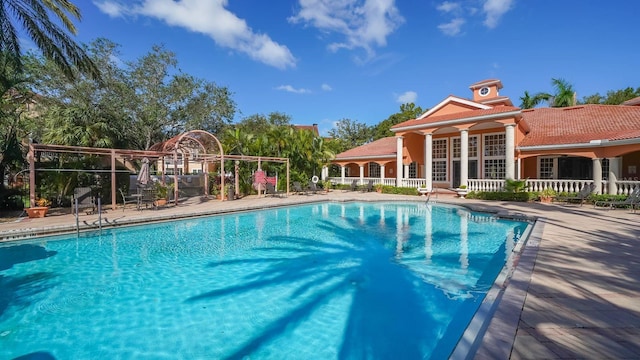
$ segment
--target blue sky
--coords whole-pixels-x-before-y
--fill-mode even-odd
[[[88,0],[76,2],[82,13],[78,39],[84,43],[103,36],[121,45],[122,61],[134,60],[148,52],[155,43],[177,54],[180,69],[184,72],[229,88],[238,106],[236,121],[250,115],[278,111],[290,115],[294,124],[318,124],[323,135],[339,120],[346,118],[373,126],[399,110],[400,103],[412,102],[426,110],[451,94],[471,98],[468,85],[487,78],[499,78],[504,84],[501,95],[509,96],[516,106],[524,92],[552,91],[550,78],[563,78],[573,85],[580,97],[640,85],[637,17],[640,12],[640,2],[632,0],[465,0],[453,1],[403,0]]]

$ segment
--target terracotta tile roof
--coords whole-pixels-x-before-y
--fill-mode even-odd
[[[501,81],[498,79],[486,79],[472,84],[468,87],[470,88],[474,88],[479,87],[482,85],[498,83]]]
[[[608,105],[583,105],[565,108],[539,108],[522,111],[523,120],[528,124],[530,131],[518,146],[526,146],[557,145],[587,143],[593,140],[618,140],[640,138],[640,107]]]
[[[362,157],[383,156],[396,157],[396,137],[387,137],[372,142],[346,151],[336,155],[335,160]]]
[[[635,106],[639,106],[640,104],[640,96],[626,101],[622,103],[622,105]]]
[[[493,108],[482,110],[472,110],[437,116],[431,116],[421,119],[413,119],[395,125],[390,129],[394,129],[412,126],[433,124],[438,122],[468,118],[491,115],[520,110],[520,108],[511,106],[497,106]]]

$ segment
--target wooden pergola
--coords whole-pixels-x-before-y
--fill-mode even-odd
[[[57,153],[70,153],[84,155],[90,155],[109,156],[111,167],[111,206],[114,211],[117,203],[116,190],[116,158],[131,160],[147,158],[151,160],[159,160],[164,161],[165,157],[172,156],[174,168],[174,194],[175,204],[178,205],[179,184],[177,166],[179,156],[184,159],[198,149],[197,156],[191,157],[196,161],[201,161],[206,164],[220,162],[220,172],[224,175],[224,160],[236,161],[235,173],[235,186],[237,195],[239,182],[237,171],[238,161],[257,162],[260,169],[262,162],[271,162],[286,163],[287,182],[287,196],[289,195],[290,165],[288,158],[239,155],[225,155],[221,144],[215,136],[203,130],[194,130],[179,135],[164,142],[153,145],[149,150],[135,150],[57,145],[35,144],[30,144],[27,158],[29,163],[30,181],[30,207],[34,207],[36,200],[36,172],[43,169],[35,169],[36,152]],[[205,195],[208,195],[209,188],[208,183],[208,176],[205,176]],[[221,175],[221,188],[224,188],[225,177]],[[96,171],[91,169],[77,169],[89,172]],[[225,200],[225,196],[221,196],[221,201]],[[163,172],[162,181],[165,182]]]

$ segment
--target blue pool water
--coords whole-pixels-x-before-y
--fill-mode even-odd
[[[0,359],[38,353],[61,359],[413,359],[447,357],[455,345],[526,228],[528,223],[493,218],[458,208],[414,203],[323,203],[115,229],[93,234],[50,238],[0,245]]]

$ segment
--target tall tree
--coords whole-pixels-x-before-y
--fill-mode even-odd
[[[529,109],[533,108],[537,106],[544,101],[548,101],[551,97],[551,95],[544,93],[538,93],[532,96],[530,95],[528,91],[525,91],[523,97],[520,97],[521,102],[520,107],[523,109]]]
[[[574,106],[577,104],[576,93],[574,90],[572,85],[567,81],[563,79],[559,78],[552,78],[552,84],[555,90],[554,94],[551,97],[550,101],[551,101],[550,105],[553,107],[565,107]]]
[[[71,79],[75,78],[74,68],[99,80],[99,70],[82,47],[75,42],[70,35],[75,35],[77,31],[72,19],[82,20],[79,8],[68,0],[1,0],[0,5],[0,27],[2,31],[0,37],[0,52],[5,53],[14,58],[18,71],[22,71],[20,29],[23,29],[43,55],[55,63],[67,77]]]
[[[373,140],[377,140],[386,137],[392,136],[395,134],[389,130],[390,128],[395,125],[411,119],[414,119],[421,115],[424,111],[421,107],[417,106],[417,108],[414,103],[401,104],[399,112],[391,115],[389,117],[373,127],[372,132]]]
[[[342,151],[356,147],[372,141],[372,131],[366,124],[344,118],[338,121],[335,127],[329,131],[329,136],[341,145],[340,147]]]
[[[620,90],[611,90],[607,92],[606,96],[602,96],[598,93],[593,95],[587,96],[582,99],[581,103],[586,104],[596,104],[615,105],[619,105],[626,101],[640,96],[640,87],[634,90],[632,87],[628,87]]]

